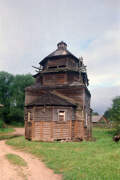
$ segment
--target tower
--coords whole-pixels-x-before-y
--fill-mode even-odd
[[[27,139],[43,141],[66,140],[74,141],[88,139],[92,137],[91,117],[90,100],[91,96],[87,86],[88,86],[88,79],[86,70],[86,66],[84,65],[82,57],[78,59],[77,57],[67,50],[67,44],[63,41],[57,44],[57,49],[49,55],[42,60],[39,64],[40,65],[37,69],[37,74],[34,75],[35,80],[35,84],[31,86],[26,88],[25,103],[25,135]]]

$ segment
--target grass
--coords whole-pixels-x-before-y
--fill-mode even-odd
[[[19,156],[15,154],[9,154],[11,153],[7,154],[6,153],[6,157],[9,161],[10,162],[15,165],[20,166],[27,166],[27,164],[24,159]]]
[[[120,180],[120,143],[116,144],[112,139],[113,131],[109,129],[98,128],[94,128],[93,135],[96,139],[96,141],[94,142],[75,142],[65,143],[55,142],[51,143],[43,142],[33,142],[25,140],[24,137],[19,137],[8,140],[7,143],[8,144],[20,149],[31,153],[43,160],[49,168],[53,169],[56,173],[62,173],[63,175],[64,180]]]
[[[5,133],[3,134],[8,133],[14,132],[14,129],[12,128],[0,128],[0,134],[1,134]]]
[[[12,128],[0,128],[0,140],[9,139],[13,137],[15,136],[10,133],[14,132],[14,129]]]

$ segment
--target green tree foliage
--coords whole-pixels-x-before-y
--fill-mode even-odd
[[[0,72],[0,103],[4,105],[4,107],[2,108],[0,117],[2,117],[4,121],[4,122],[9,123],[23,123],[24,121],[24,106],[25,92],[25,88],[33,84],[34,82],[34,80],[31,74],[23,75],[19,75],[13,76],[13,75],[6,72]]]
[[[117,96],[119,97],[114,98],[112,102],[112,107],[107,110],[104,114],[104,116],[112,122],[113,122],[117,130],[117,133],[120,133],[120,96]]]
[[[98,112],[94,112],[93,110],[92,115],[99,115],[99,113]]]
[[[13,82],[14,78],[13,75],[10,74],[6,72],[1,71],[3,72],[0,72],[0,103],[6,105],[4,106],[9,106],[10,104],[9,105],[11,97],[12,93],[11,89],[12,91]]]

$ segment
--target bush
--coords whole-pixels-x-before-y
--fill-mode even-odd
[[[17,75],[15,76],[6,72],[2,72],[4,71],[0,72],[0,104],[3,104],[4,106],[4,107],[0,109],[0,119],[2,116],[3,121],[7,124],[14,124],[18,122],[18,124],[23,124],[24,122],[24,110],[25,92],[25,88],[33,84],[34,83],[34,79],[31,74],[21,75]]]
[[[13,123],[13,125],[18,123],[19,124],[24,124],[24,111],[20,109],[16,108],[12,108],[10,111],[10,113],[8,115],[9,120],[12,125]]]
[[[5,126],[4,122],[1,118],[0,120],[0,128],[4,128]]]

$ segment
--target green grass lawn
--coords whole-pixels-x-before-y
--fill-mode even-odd
[[[15,154],[9,154],[11,153],[7,154],[6,155],[6,159],[7,157],[8,161],[15,165],[20,166],[27,166],[27,164],[24,159],[19,156]]]
[[[14,132],[14,129],[12,128],[0,128],[0,140],[8,139],[12,137],[14,136],[10,133]]]
[[[113,142],[112,137],[113,133],[112,130],[100,128],[94,128],[93,136],[97,138],[95,142],[75,142],[65,143],[55,142],[51,143],[39,142],[33,142],[25,140],[24,137],[19,137],[11,139],[7,141],[7,144],[11,145],[15,147],[31,153],[43,160],[49,168],[53,169],[56,173],[62,173],[63,175],[64,180],[120,180],[120,143],[117,144]]]
[[[14,129],[12,128],[0,128],[0,134],[11,133],[9,132],[14,132]]]

